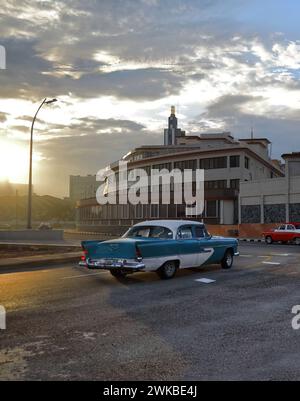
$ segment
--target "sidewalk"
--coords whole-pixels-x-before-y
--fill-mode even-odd
[[[243,242],[264,242],[266,241],[262,238],[238,238],[237,237],[238,241]]]

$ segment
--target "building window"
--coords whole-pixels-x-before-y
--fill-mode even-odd
[[[209,189],[223,189],[227,188],[227,181],[225,180],[215,180],[211,181],[205,181],[204,184],[204,189],[208,190]]]
[[[230,187],[231,189],[235,189],[239,190],[239,184],[240,180],[238,179],[231,179],[230,182]]]
[[[150,212],[151,214],[151,218],[156,218],[160,217],[158,215],[159,209],[159,205],[153,204],[152,203]]]
[[[168,218],[176,218],[177,214],[177,210],[176,206],[178,205],[175,204],[169,204],[168,207]]]
[[[235,168],[240,167],[240,156],[238,155],[234,155],[236,156],[230,156],[230,166],[231,168]]]
[[[146,166],[142,168],[144,169],[144,170],[147,174],[149,177],[151,174],[151,166]]]
[[[174,163],[174,168],[179,169],[182,171],[186,169],[195,170],[196,170],[197,166],[197,161],[195,160],[187,160],[183,161],[178,161]]]
[[[203,169],[216,169],[227,168],[227,157],[218,157],[214,158],[200,159],[200,168]]]
[[[167,210],[167,205],[164,204],[160,204],[159,207],[159,218],[166,218],[168,217]]]
[[[250,161],[248,157],[245,157],[245,168],[248,169],[249,169]]]
[[[143,218],[143,205],[139,203],[139,204],[136,205],[135,210],[135,216],[138,220],[139,219]]]
[[[153,168],[154,169],[161,171],[161,170],[166,169],[169,171],[171,171],[171,163],[164,163],[162,164],[154,165]]]
[[[215,217],[213,218],[217,217],[217,201],[215,200],[210,200],[212,201],[207,201],[206,208],[206,217],[210,218]]]

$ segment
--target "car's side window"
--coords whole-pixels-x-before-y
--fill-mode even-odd
[[[207,236],[204,227],[200,226],[194,226],[195,238],[205,238]]]
[[[193,238],[192,226],[183,226],[178,229],[177,236],[178,239],[189,239]]]
[[[295,230],[295,227],[292,225],[287,225],[287,229],[290,230]]]
[[[279,225],[279,230],[283,230],[281,231],[285,230],[285,225],[281,225],[280,227]]]

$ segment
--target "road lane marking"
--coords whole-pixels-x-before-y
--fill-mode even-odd
[[[238,256],[243,257],[247,257],[245,258],[252,257],[253,257],[253,255],[241,254]]]
[[[86,277],[102,274],[105,272],[104,269],[103,271],[95,273],[88,273],[81,275],[69,276],[61,278],[62,280],[67,279],[77,278]]]
[[[263,261],[262,263],[264,264],[273,265],[279,265],[282,263],[276,262]]]
[[[275,253],[270,254],[273,256],[278,256],[287,257],[291,255],[286,253],[285,254]]]
[[[195,279],[196,282],[200,282],[205,284],[209,284],[217,281],[215,280],[206,278],[203,278],[199,279]]]

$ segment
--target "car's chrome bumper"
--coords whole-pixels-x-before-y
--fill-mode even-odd
[[[85,266],[91,269],[104,269],[108,270],[117,269],[123,269],[135,271],[141,270],[145,268],[145,264],[140,261],[133,260],[113,259],[88,259],[84,262],[83,262]]]
[[[238,251],[234,253],[234,256],[239,256],[240,254]]]

